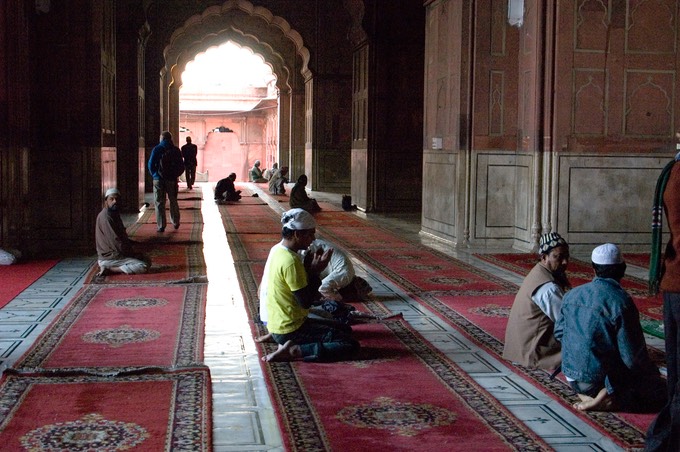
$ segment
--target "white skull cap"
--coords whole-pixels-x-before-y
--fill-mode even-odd
[[[307,230],[316,228],[316,222],[313,216],[308,212],[300,208],[295,208],[283,213],[282,216],[281,222],[283,226],[291,230]]]
[[[116,188],[110,188],[105,192],[105,196],[103,197],[108,198],[109,196],[113,196],[115,195],[120,196],[120,191]]]
[[[624,261],[619,248],[615,245],[610,243],[606,243],[595,248],[592,252],[591,259],[593,263],[600,265],[614,265],[623,263]]]

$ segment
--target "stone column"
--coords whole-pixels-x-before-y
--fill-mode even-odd
[[[116,84],[117,94],[117,131],[116,135],[117,153],[117,186],[121,193],[122,204],[124,212],[137,212],[144,201],[144,181],[146,169],[144,130],[144,117],[140,114],[144,103],[144,87],[143,72],[145,46],[144,29],[137,29],[137,23],[121,23],[121,18],[126,19],[128,14],[120,14],[119,19],[116,46],[118,60],[128,63],[118,65]],[[137,39],[130,38],[137,35]]]
[[[292,108],[291,107],[290,136],[291,142],[290,153],[288,161],[284,163],[280,162],[279,167],[285,166],[289,166],[289,180],[296,179],[299,175],[304,173],[305,163],[305,136],[307,124],[306,123],[305,96],[304,92],[293,91],[291,98]]]
[[[279,94],[279,129],[278,154],[274,160],[281,166],[283,162],[288,162],[290,157],[291,143],[291,134],[292,130],[291,126],[292,112],[292,94],[289,90],[288,92]]]

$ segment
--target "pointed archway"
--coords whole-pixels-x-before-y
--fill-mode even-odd
[[[215,182],[234,171],[238,181],[249,181],[249,170],[256,161],[261,161],[261,171],[272,167],[273,163],[278,163],[278,90],[275,86],[276,78],[270,64],[266,64],[262,57],[230,40],[197,55],[195,59],[186,65],[186,71],[182,73],[182,83],[180,91],[180,130],[178,142],[183,144],[188,137],[198,148],[197,172],[199,181]]]
[[[179,90],[182,84],[181,77],[187,63],[200,53],[211,47],[229,40],[251,49],[270,65],[277,78],[277,88],[280,94],[279,103],[279,160],[282,166],[290,166],[292,175],[304,173],[305,159],[305,83],[313,77],[308,67],[309,53],[299,33],[292,29],[285,19],[275,16],[268,10],[244,0],[232,0],[220,6],[210,7],[201,13],[187,19],[182,26],[175,30],[163,52],[164,63],[160,82],[161,124],[163,129],[170,130],[175,136],[179,136]]]

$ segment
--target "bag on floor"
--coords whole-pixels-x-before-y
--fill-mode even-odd
[[[343,210],[347,211],[352,210],[351,196],[347,195],[343,195],[342,198],[342,206]]]

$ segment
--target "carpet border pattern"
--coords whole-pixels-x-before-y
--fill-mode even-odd
[[[76,322],[91,300],[104,288],[120,288],[125,286],[120,284],[112,285],[103,285],[86,285],[62,311],[59,315],[40,336],[29,350],[11,367],[15,370],[25,372],[70,373],[84,373],[98,375],[116,375],[142,369],[156,369],[158,366],[140,367],[94,367],[72,368],[54,368],[44,369],[40,367],[58,345],[71,326]],[[193,367],[202,363],[203,355],[203,325],[205,317],[205,304],[206,286],[202,284],[186,284],[185,289],[182,321],[178,334],[178,340],[175,358],[172,368],[185,367]],[[127,285],[127,287],[135,287],[138,285]]]

